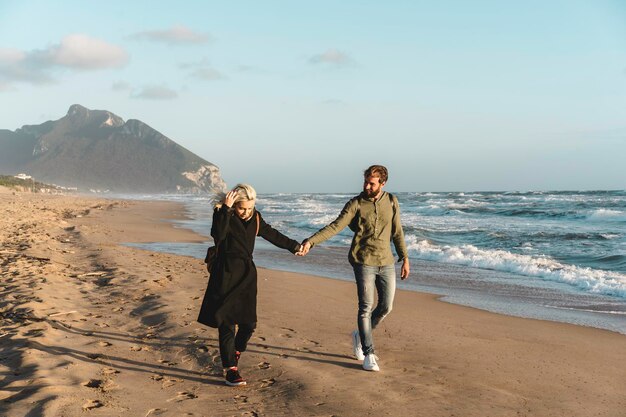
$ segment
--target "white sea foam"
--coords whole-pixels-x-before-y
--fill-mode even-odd
[[[468,200],[464,203],[453,203],[448,205],[449,210],[450,209],[454,209],[458,210],[469,209],[482,206],[484,206],[488,203],[480,202],[478,202],[472,199]]]
[[[567,310],[582,311],[596,313],[607,314],[622,315],[626,315],[626,311],[618,310],[610,310],[588,309],[581,308],[567,307],[562,307],[558,306],[544,305],[544,307],[552,308],[557,309]]]
[[[605,239],[610,240],[620,238],[621,236],[620,234],[610,233],[604,233],[599,235]]]
[[[540,278],[544,280],[566,283],[589,292],[626,298],[626,275],[615,272],[605,271],[562,264],[550,258],[515,254],[502,250],[488,250],[480,249],[472,245],[452,246],[442,246],[434,245],[425,240],[419,240],[413,236],[407,236],[409,254],[418,258],[440,262],[464,265],[486,269],[505,271],[527,276]]]
[[[598,209],[591,213],[587,218],[591,220],[608,221],[626,221],[626,212],[614,210],[606,209]]]
[[[445,214],[446,210],[440,206],[435,204],[430,204],[430,205],[423,207],[419,207],[415,210],[422,214],[432,216],[439,216]]]

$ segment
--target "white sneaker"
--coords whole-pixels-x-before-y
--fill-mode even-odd
[[[368,371],[379,371],[380,369],[376,361],[379,358],[375,355],[373,354],[369,354],[365,356],[363,363],[363,369],[367,370]]]
[[[352,334],[353,352],[356,359],[360,361],[364,360],[365,358],[364,354],[363,353],[359,334],[358,330],[356,330],[352,332]]]

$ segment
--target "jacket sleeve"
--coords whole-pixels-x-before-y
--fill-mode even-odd
[[[312,236],[307,239],[310,243],[314,245],[325,241],[342,231],[345,227],[349,225],[356,215],[358,208],[358,198],[354,198],[348,201],[337,218],[333,222],[321,229]]]
[[[232,216],[229,209],[226,205],[222,205],[219,209],[217,207],[214,211],[213,216],[213,220],[211,230],[211,234],[216,244],[221,241],[225,239],[228,233],[230,226],[230,220]]]
[[[392,200],[393,217],[392,220],[392,240],[397,253],[399,258],[398,261],[402,261],[409,256],[408,254],[404,237],[399,206],[397,198],[393,195]]]
[[[292,253],[296,253],[299,246],[298,242],[289,238],[281,233],[265,222],[261,215],[257,212],[259,216],[259,230],[258,235],[274,245],[280,248],[288,250]]]

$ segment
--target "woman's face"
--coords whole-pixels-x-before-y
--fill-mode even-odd
[[[244,220],[248,220],[252,215],[254,210],[255,203],[254,199],[250,201],[240,201],[234,204],[235,214],[240,218]]]

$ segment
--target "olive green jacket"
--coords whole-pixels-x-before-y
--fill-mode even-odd
[[[394,259],[389,242],[393,241],[400,262],[408,257],[400,216],[397,198],[386,192],[385,192],[375,201],[366,197],[363,193],[348,201],[337,218],[331,223],[310,237],[308,241],[314,245],[325,241],[343,230],[348,225],[355,232],[349,254],[349,260],[351,264],[359,264],[375,266],[389,265],[394,263]]]

